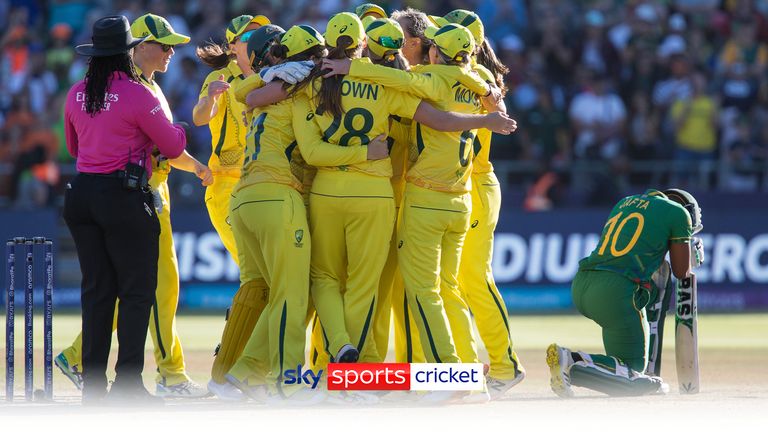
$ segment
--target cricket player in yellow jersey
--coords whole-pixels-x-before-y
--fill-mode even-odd
[[[208,391],[190,379],[186,372],[183,351],[176,327],[175,317],[179,295],[179,276],[170,218],[170,198],[167,180],[172,167],[195,173],[206,187],[213,179],[210,170],[185,151],[179,158],[170,161],[153,156],[153,173],[150,184],[156,192],[159,219],[161,228],[158,268],[158,282],[149,328],[154,344],[154,354],[158,371],[156,390],[158,396],[167,397],[194,398],[206,396]],[[134,62],[141,81],[159,100],[166,116],[172,121],[172,114],[164,94],[154,79],[154,72],[166,72],[175,45],[189,43],[189,37],[175,32],[165,18],[152,14],[147,14],[136,19],[131,26],[133,37],[146,37],[145,41],[134,49]],[[80,389],[81,335],[78,335],[73,344],[56,357],[55,364]]]
[[[392,167],[389,159],[358,164],[333,167],[319,167],[310,196],[310,224],[315,245],[312,256],[312,296],[326,336],[328,352],[339,360],[345,360],[342,355],[359,351],[363,362],[378,359],[375,344],[367,344],[381,271],[386,260],[391,233],[394,223],[394,196],[391,185]],[[306,121],[316,121],[328,142],[343,146],[367,145],[372,136],[388,133],[390,115],[411,118],[439,130],[446,130],[491,126],[500,130],[512,129],[515,121],[500,115],[476,116],[442,112],[413,96],[364,80],[336,76],[323,79],[321,85],[312,85],[313,97]],[[327,58],[338,59],[360,58],[365,37],[360,19],[349,13],[340,13],[330,19],[326,34],[326,43],[331,49]]]
[[[427,360],[434,362],[477,362],[476,351],[472,337],[469,311],[459,292],[457,278],[462,242],[469,223],[471,204],[469,193],[471,162],[476,129],[453,133],[439,132],[419,122],[413,129],[412,141],[416,143],[418,158],[406,175],[407,182],[398,235],[398,258],[411,311],[415,317]],[[413,68],[417,72],[428,74],[442,84],[433,90],[431,98],[439,108],[460,112],[480,112],[478,95],[457,81],[451,73],[466,65],[474,48],[471,33],[461,26],[451,25],[438,29],[432,26],[424,33],[436,43],[430,50],[431,65]],[[454,345],[453,333],[463,345]]]
[[[479,128],[475,145],[475,158],[472,164],[472,204],[471,223],[465,239],[459,274],[460,289],[471,311],[479,333],[489,355],[490,369],[486,380],[491,397],[498,398],[524,379],[525,372],[513,348],[506,306],[496,286],[492,271],[493,240],[501,205],[500,185],[490,161],[491,131]],[[484,25],[474,12],[458,9],[444,16],[445,24],[452,22],[464,26],[471,32],[476,44],[474,69],[486,82],[495,83],[506,94],[503,76],[509,71],[498,59],[484,36]]]
[[[234,87],[248,76],[253,74],[247,52],[247,43],[252,31],[271,22],[265,16],[240,15],[231,21],[225,30],[226,44],[222,46],[211,44],[197,48],[197,55],[204,63],[216,69],[207,76],[202,86],[198,103],[193,110],[193,120],[197,126],[209,125],[212,137],[212,152],[209,164],[214,174],[214,183],[206,189],[205,201],[211,221],[225,247],[237,263],[238,259],[237,247],[228,220],[231,193],[241,174],[247,129],[243,119],[246,107],[234,98]],[[254,278],[250,283],[240,286],[227,313],[227,320],[212,368],[212,380],[220,384],[224,382],[224,374],[238,357],[267,301],[269,289],[263,278]]]
[[[283,83],[275,82],[253,92],[246,99],[256,105],[262,95],[277,92],[283,100],[255,109],[248,137],[242,177],[235,188],[231,202],[231,220],[240,255],[241,279],[245,283],[254,276],[263,275],[271,288],[267,309],[260,319],[241,356],[226,376],[228,382],[247,394],[253,394],[263,375],[264,366],[269,364],[266,378],[269,393],[276,397],[285,397],[293,402],[312,403],[324,398],[323,393],[309,391],[300,386],[282,386],[283,371],[304,364],[306,324],[308,306],[311,239],[304,203],[300,193],[303,186],[303,168],[302,153],[312,154],[314,163],[332,165],[361,163],[371,156],[369,152],[374,146],[341,147],[310,138],[297,142],[292,122],[297,106]],[[280,38],[280,44],[271,47],[272,56],[283,61],[320,60],[326,53],[321,34],[309,26],[294,26]],[[382,140],[378,144],[378,158],[387,157],[386,142]],[[297,115],[306,116],[302,108]],[[267,335],[260,334],[266,326]],[[264,345],[269,348],[265,357]]]
[[[345,60],[324,60],[325,67],[337,73],[364,78],[398,90],[411,93],[421,98],[428,99],[441,90],[442,82],[424,74],[411,74],[407,72],[408,66],[399,49],[403,44],[404,32],[396,21],[388,19],[377,19],[369,23],[367,30],[369,59]],[[390,325],[390,316],[392,308],[401,308],[407,303],[401,294],[395,305],[391,301],[393,284],[402,285],[397,265],[397,247],[396,236],[393,236],[390,246],[390,253],[379,283],[379,296],[374,321],[374,337],[381,362],[386,355]],[[410,148],[412,147],[415,161],[416,157],[415,145],[409,145],[410,119],[393,117],[390,126],[391,157],[393,168],[393,175],[391,181],[394,193],[396,209],[399,209],[405,187],[405,173],[407,169]],[[475,75],[470,74],[461,69],[455,69],[457,80],[465,81],[470,89],[481,94],[488,93],[489,85]],[[406,343],[405,357],[397,353],[397,361],[409,362],[423,360],[419,352],[414,350],[411,343]],[[355,73],[350,73],[350,67],[356,68]],[[404,327],[411,333],[408,322]]]

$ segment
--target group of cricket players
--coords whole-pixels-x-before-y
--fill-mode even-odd
[[[197,56],[213,69],[203,83],[192,117],[196,126],[209,125],[213,150],[207,165],[187,154],[183,161],[155,158],[151,183],[162,198],[158,285],[150,325],[157,368],[156,395],[172,398],[252,399],[306,405],[332,400],[343,403],[375,403],[388,397],[364,392],[328,392],[303,386],[283,386],[283,372],[300,364],[321,371],[329,363],[379,363],[388,358],[391,327],[394,331],[394,362],[480,363],[475,328],[489,355],[482,391],[413,394],[408,397],[431,402],[480,403],[501,398],[525,378],[525,370],[513,347],[507,310],[491,273],[493,235],[500,213],[501,191],[489,157],[492,133],[514,133],[517,123],[506,115],[504,74],[509,70],[499,61],[484,34],[483,24],[475,12],[459,9],[440,17],[409,9],[388,13],[376,4],[365,4],[330,18],[324,33],[305,24],[282,29],[263,15],[240,15],[227,24],[224,44],[197,47]],[[703,260],[701,241],[692,236],[700,220],[698,205],[689,193],[675,189],[664,192],[652,190],[622,199],[612,211],[595,251],[581,262],[572,288],[576,309],[602,327],[606,354],[589,354],[552,344],[545,351],[554,393],[572,397],[575,385],[614,395],[642,395],[666,392],[667,387],[649,364],[649,339],[659,344],[661,336],[651,334],[649,320],[664,320],[672,274],[681,279]],[[171,228],[167,178],[172,166],[196,174],[206,188],[205,201],[213,226],[240,269],[240,287],[234,297],[206,387],[195,382],[188,375],[175,321],[180,279]],[[190,37],[176,33],[165,18],[149,13],[134,20],[130,32],[147,40],[133,50],[141,82],[155,94],[172,122],[172,113],[154,74],[165,72],[176,45],[189,43]],[[80,337],[56,357],[55,364],[79,389],[82,385]],[[646,306],[661,304],[661,312],[647,317]]]

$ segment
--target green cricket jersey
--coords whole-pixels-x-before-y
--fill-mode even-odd
[[[661,192],[654,190],[648,190],[642,194],[629,196],[622,199],[615,205],[603,230],[599,243],[593,252],[579,263],[579,270],[604,270],[618,273],[634,281],[641,282],[649,281],[654,271],[658,269],[668,250],[670,243],[689,243],[692,233],[692,225],[689,213],[679,204],[670,200]]]

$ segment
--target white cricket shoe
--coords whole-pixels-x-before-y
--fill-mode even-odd
[[[563,398],[573,397],[574,393],[571,387],[569,373],[570,368],[573,363],[570,350],[553,343],[547,348],[546,362],[550,369],[550,386],[554,393]]]
[[[174,385],[166,385],[162,383],[156,383],[156,396],[164,398],[187,398],[191,399],[196,398],[203,398],[211,396],[211,392],[206,388],[191,380],[190,380]]]
[[[225,374],[225,378],[227,382],[237,388],[246,397],[259,402],[266,402],[268,396],[266,384],[251,385],[246,382],[242,382],[232,375],[230,374]]]
[[[82,391],[83,387],[83,378],[82,374],[77,365],[69,365],[69,364],[63,352],[58,354],[54,360],[54,363],[61,372],[75,385],[77,389]]]
[[[218,383],[211,379],[207,385],[208,390],[214,395],[218,398],[222,400],[233,401],[242,401],[246,399],[246,395],[235,386],[229,382],[221,383],[223,384]]]
[[[491,400],[496,400],[504,397],[509,390],[524,380],[526,375],[524,371],[518,371],[514,378],[507,380],[498,379],[490,376],[486,376],[486,383],[490,394]]]

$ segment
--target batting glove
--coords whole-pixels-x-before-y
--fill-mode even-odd
[[[294,84],[306,78],[311,72],[315,65],[312,61],[303,61],[299,62],[289,62],[266,68],[264,68],[258,73],[264,82],[270,82],[275,79],[279,79],[290,84]]]
[[[698,268],[705,262],[705,258],[703,242],[701,238],[697,237],[693,237],[691,241],[691,254],[692,264],[694,268]]]

